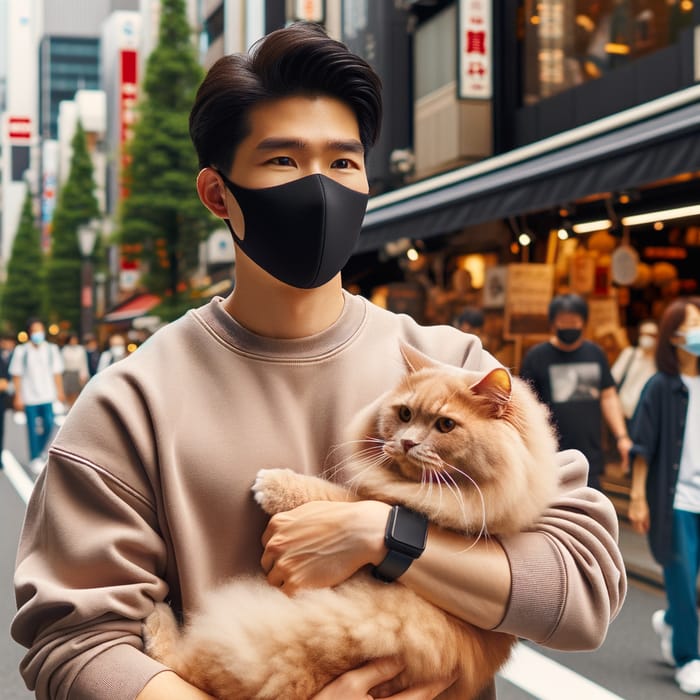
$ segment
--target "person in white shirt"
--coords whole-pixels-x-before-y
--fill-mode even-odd
[[[611,368],[611,372],[617,384],[619,396],[628,427],[638,403],[641,392],[646,383],[657,370],[655,356],[658,332],[658,324],[652,320],[647,320],[640,323],[637,347],[629,346],[622,350],[619,356]]]
[[[64,365],[63,380],[64,391],[66,398],[66,402],[68,409],[72,406],[81,390],[89,378],[89,373],[86,348],[80,344],[77,334],[73,333],[68,336],[66,344],[62,347],[61,352]]]
[[[38,473],[40,456],[45,448],[54,428],[54,416],[53,405],[55,401],[65,402],[62,377],[64,367],[60,351],[57,345],[47,342],[44,324],[40,320],[31,319],[27,326],[29,340],[16,348],[13,354],[9,369],[15,389],[13,407],[15,411],[24,411],[27,421],[30,463],[32,470]]]
[[[127,355],[126,351],[125,340],[123,336],[119,334],[113,334],[109,340],[109,348],[104,351],[100,356],[97,368],[98,373],[102,371],[107,367],[116,362],[122,359]]]

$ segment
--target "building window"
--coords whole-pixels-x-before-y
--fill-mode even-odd
[[[11,177],[13,182],[23,182],[25,173],[29,169],[30,161],[30,146],[11,146]]]
[[[224,7],[223,3],[204,21],[204,29],[207,39],[207,43],[210,47],[217,39],[223,35],[224,31]]]
[[[695,0],[523,0],[519,35],[522,42],[525,74],[523,104],[528,105],[588,81],[597,79],[648,54],[678,42],[681,30],[692,25]]]

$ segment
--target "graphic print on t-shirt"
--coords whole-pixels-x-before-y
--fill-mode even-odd
[[[554,403],[563,403],[575,401],[599,401],[601,376],[600,365],[594,362],[584,362],[580,363],[554,364],[549,367],[549,373],[552,401]]]

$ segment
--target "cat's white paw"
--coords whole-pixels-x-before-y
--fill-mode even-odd
[[[252,488],[255,500],[267,514],[273,514],[291,509],[297,505],[292,498],[294,491],[292,487],[294,481],[298,475],[290,469],[263,469],[258,472]]]

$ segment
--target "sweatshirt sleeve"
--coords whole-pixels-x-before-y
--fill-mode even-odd
[[[605,639],[608,627],[619,611],[625,598],[627,585],[624,564],[618,545],[618,520],[613,505],[604,494],[586,486],[587,462],[584,456],[576,450],[568,450],[558,454],[560,465],[560,490],[556,501],[549,507],[533,530],[501,539],[510,564],[512,577],[511,596],[506,613],[497,630],[517,635],[553,649],[566,650],[591,650],[599,647]]]
[[[166,550],[158,529],[153,507],[144,495],[90,462],[53,448],[47,466],[38,480],[30,500],[19,545],[15,578],[15,592],[18,610],[11,629],[14,639],[29,649],[20,667],[24,680],[39,700],[134,699],[145,684],[164,667],[142,653],[141,620],[152,610],[154,602],[166,598],[167,586],[157,572],[164,571]]]

